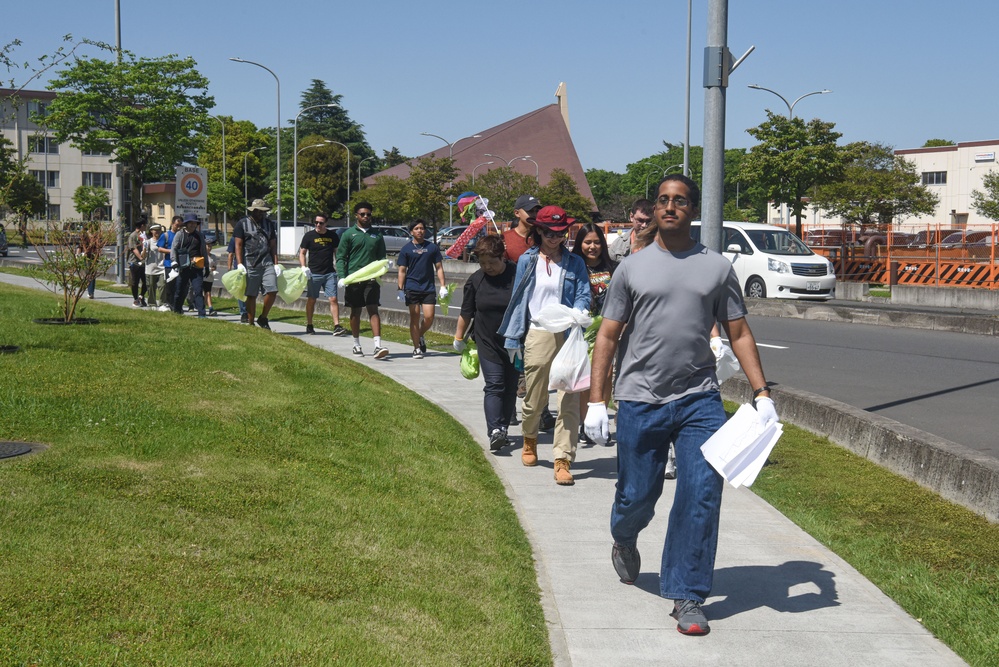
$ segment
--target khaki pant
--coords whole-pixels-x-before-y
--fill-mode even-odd
[[[526,390],[522,415],[522,432],[525,437],[537,437],[539,424],[542,411],[549,401],[549,374],[552,362],[564,342],[564,334],[554,334],[541,330],[529,329],[525,339],[524,363]],[[580,415],[578,394],[557,391],[557,401],[558,411],[554,433],[553,450],[553,458],[574,461],[578,437]]]

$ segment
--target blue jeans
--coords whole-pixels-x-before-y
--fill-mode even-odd
[[[662,558],[660,574],[660,593],[662,597],[676,600],[689,599],[704,603],[711,589],[718,534],[723,479],[705,460],[699,447],[727,421],[718,391],[691,394],[661,405],[619,400],[617,416],[618,477],[611,517],[611,532],[615,542],[634,548],[639,533],[653,518],[656,504],[663,491],[665,466],[671,441],[675,442],[676,462],[678,473]]]
[[[516,409],[517,391],[519,373],[508,359],[503,359],[501,363],[480,355],[479,359],[481,372],[485,382],[483,403],[488,435],[495,429],[507,430]]]

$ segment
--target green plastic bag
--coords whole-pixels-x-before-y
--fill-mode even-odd
[[[236,269],[234,269],[225,273],[222,277],[222,282],[228,292],[235,298],[241,301],[245,301],[246,277],[245,273]]]
[[[283,270],[277,279],[278,295],[285,303],[290,305],[300,298],[308,283],[308,278],[301,267],[295,267],[295,268]]]
[[[453,296],[453,294],[457,286],[456,283],[451,283],[446,286],[447,292],[446,296],[439,299],[439,304],[441,307],[442,312],[444,316],[448,315],[449,306]]]
[[[477,349],[475,342],[470,339],[461,355],[460,366],[461,374],[467,379],[472,380],[478,377],[480,372],[480,367]]]

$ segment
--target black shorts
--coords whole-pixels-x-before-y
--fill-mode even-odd
[[[432,291],[427,292],[423,291],[405,290],[405,303],[407,306],[414,305],[436,305],[436,292]]]
[[[345,305],[350,308],[358,308],[370,306],[380,306],[380,284],[374,280],[349,285],[347,284],[344,297]]]

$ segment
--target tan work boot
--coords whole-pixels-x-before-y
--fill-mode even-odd
[[[560,485],[574,485],[574,479],[570,472],[570,461],[566,459],[556,459],[554,462],[554,475],[556,483]]]
[[[523,440],[522,460],[523,466],[536,466],[538,462],[537,453],[537,437],[533,438],[525,436]]]

